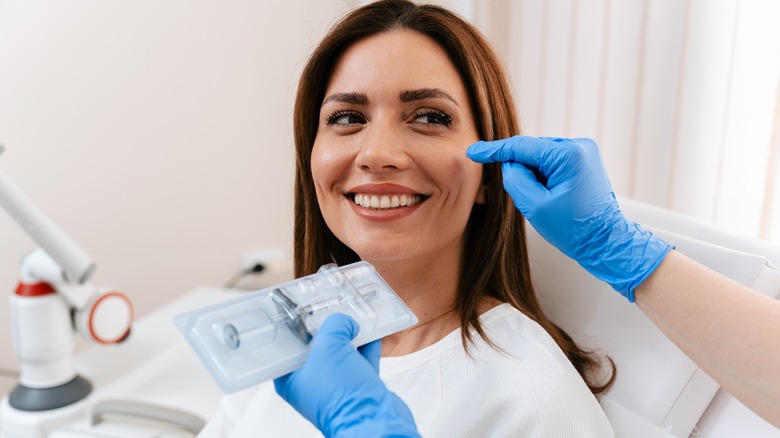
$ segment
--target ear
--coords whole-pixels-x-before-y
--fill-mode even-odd
[[[486,204],[486,198],[487,184],[484,180],[478,189],[475,199],[475,204],[479,204],[482,205]]]
[[[482,164],[482,174],[481,183],[476,194],[474,202],[475,204],[486,205],[486,195],[488,188],[489,184],[488,165]]]

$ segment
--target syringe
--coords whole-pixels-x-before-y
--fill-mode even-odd
[[[293,335],[305,345],[311,341],[312,337],[304,322],[304,318],[315,316],[325,311],[348,304],[348,299],[346,295],[342,294],[301,307],[278,287],[271,292],[270,297],[279,313],[270,319],[275,324],[284,323],[290,330]],[[270,344],[275,338],[274,328],[265,323],[265,317],[250,315],[242,318],[234,324],[230,323],[225,324],[222,330],[223,341],[228,348],[234,350],[238,349],[242,343],[252,339],[254,345]],[[371,300],[377,297],[378,288],[374,285],[368,285],[357,290],[363,299]]]

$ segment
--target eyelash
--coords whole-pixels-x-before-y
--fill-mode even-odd
[[[351,110],[339,110],[329,115],[326,119],[326,124],[329,125],[347,126],[350,124],[339,123],[336,121],[340,118],[346,116],[353,116],[361,119],[365,122],[365,118],[359,113],[355,111]]]
[[[445,127],[449,127],[452,125],[453,119],[450,115],[442,111],[430,109],[426,109],[419,112],[414,115],[415,119],[420,117],[432,115],[441,118],[441,125]]]
[[[326,124],[330,125],[347,126],[351,123],[340,123],[336,121],[345,116],[353,116],[361,119],[361,123],[365,123],[365,117],[361,114],[353,110],[337,110],[326,118]],[[445,127],[451,127],[453,122],[453,117],[443,111],[431,109],[424,109],[414,114],[414,119],[426,116],[435,116],[441,119],[439,124]],[[430,124],[437,124],[435,123],[427,123]]]

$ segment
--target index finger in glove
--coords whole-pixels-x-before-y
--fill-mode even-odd
[[[487,142],[483,141],[472,144],[467,150],[466,155],[471,159],[480,163],[503,162],[516,162],[537,168],[541,165],[541,161],[544,151],[556,146],[550,140],[536,137],[522,136],[515,136],[510,138]]]

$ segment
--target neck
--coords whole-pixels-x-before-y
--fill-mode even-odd
[[[460,326],[458,312],[455,306],[459,269],[452,267],[459,266],[459,259],[450,261],[434,258],[427,258],[423,260],[407,260],[395,262],[377,262],[373,264],[379,273],[415,314],[419,321],[417,325],[401,332],[382,338],[382,356],[397,356],[412,353],[435,343]]]

